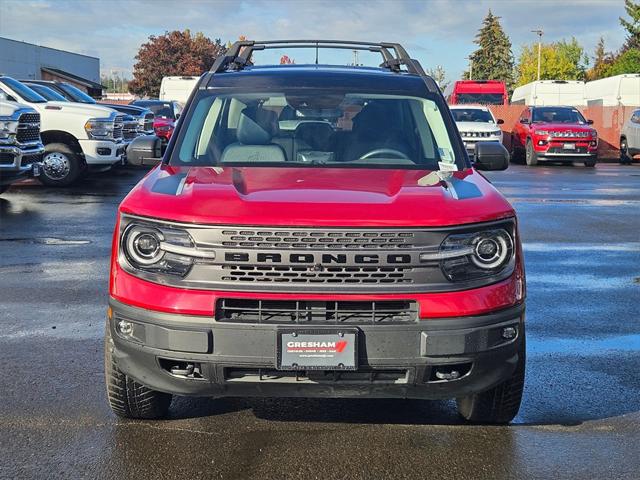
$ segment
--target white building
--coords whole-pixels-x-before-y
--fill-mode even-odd
[[[95,97],[101,97],[103,87],[100,83],[100,62],[99,58],[89,56],[0,37],[0,74],[7,75],[19,80],[34,79],[65,81],[72,84]]]

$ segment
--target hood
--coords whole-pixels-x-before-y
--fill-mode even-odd
[[[49,109],[52,107],[56,110],[62,111],[68,114],[84,115],[84,116],[96,118],[107,118],[115,111],[109,108],[97,105],[69,102],[53,101],[49,101],[45,103],[35,103],[31,105],[40,111]]]
[[[430,171],[377,169],[244,167],[176,167],[161,165],[151,171],[129,194],[120,206],[121,212],[144,216],[190,223],[248,225],[317,226],[383,226],[390,227],[445,226],[489,221],[514,215],[513,208],[482,175],[472,169],[457,172],[446,182],[425,180]]]
[[[34,109],[26,105],[11,101],[5,100],[0,100],[0,117],[10,117],[16,112],[20,110],[24,113],[35,112]]]
[[[460,132],[465,132],[469,131],[476,132],[492,132],[498,130],[500,130],[500,126],[494,123],[486,122],[466,122],[456,122],[457,127]]]
[[[594,130],[591,126],[587,124],[571,123],[539,123],[537,122],[531,125],[534,130],[542,129],[540,130],[562,131],[566,130],[581,131],[589,131]]]

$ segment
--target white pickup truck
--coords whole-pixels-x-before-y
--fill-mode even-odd
[[[25,105],[0,99],[0,194],[7,190],[13,182],[38,173],[40,166],[40,162],[44,149],[40,139],[40,116],[35,110]]]
[[[107,170],[114,164],[121,161],[126,145],[123,140],[123,122],[124,116],[113,110],[102,106],[49,101],[22,83],[10,77],[0,76],[0,98],[25,104],[36,110],[40,115],[42,140],[45,147],[40,178],[43,183],[53,186],[67,186],[78,180],[86,170]]]

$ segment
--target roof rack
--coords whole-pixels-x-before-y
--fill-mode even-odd
[[[318,49],[339,49],[362,50],[380,53],[383,59],[381,66],[395,72],[400,72],[402,65],[406,66],[408,72],[422,76],[426,75],[420,64],[414,59],[410,58],[406,50],[398,43],[381,42],[379,43],[335,40],[281,40],[259,41],[244,40],[235,42],[224,55],[217,58],[210,70],[214,73],[219,73],[228,70],[240,70],[251,63],[251,57],[254,51],[267,49],[290,48],[316,48],[316,65],[318,61]]]

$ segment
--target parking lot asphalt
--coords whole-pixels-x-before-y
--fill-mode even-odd
[[[511,167],[506,171],[488,175],[514,205],[519,214],[528,278],[528,359],[525,398],[520,413],[511,426],[471,426],[458,419],[453,402],[275,399],[174,399],[169,421],[121,421],[107,407],[103,383],[102,340],[108,292],[108,263],[112,230],[118,203],[143,174],[139,171],[122,169],[87,179],[82,185],[61,191],[32,185],[14,188],[0,198],[0,478],[192,478],[268,479],[499,478],[640,478],[640,393],[640,164],[630,167],[599,164],[595,170],[577,166]]]

